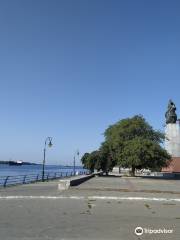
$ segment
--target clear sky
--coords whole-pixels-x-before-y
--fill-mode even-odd
[[[180,117],[180,1],[172,0],[123,0],[10,0],[6,1],[0,0],[0,137],[0,160],[21,160],[42,163],[44,139],[48,136],[52,136],[54,145],[47,152],[47,163],[52,164],[71,164],[73,160],[73,155],[78,147],[81,155],[85,152],[97,149],[103,140],[103,131],[111,124],[123,118],[130,117],[136,114],[142,114],[155,129],[163,130],[164,116],[169,98],[173,99],[177,107],[177,112]]]

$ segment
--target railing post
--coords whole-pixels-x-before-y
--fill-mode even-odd
[[[26,176],[26,174],[23,179],[23,184],[25,184]]]
[[[7,176],[4,182],[4,185],[2,186],[6,187],[9,176]]]
[[[47,173],[47,182],[49,179],[49,173]]]

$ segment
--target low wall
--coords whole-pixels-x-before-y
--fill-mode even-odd
[[[65,179],[59,180],[58,189],[59,190],[65,190],[69,188],[71,186],[76,186],[88,180],[96,175],[97,174],[89,174],[91,175],[86,175],[73,177],[69,179]]]
[[[74,178],[70,179],[70,186],[75,186],[80,184],[86,181],[95,176],[95,174],[90,174],[92,175],[82,176],[78,177],[74,179],[72,179]]]
[[[146,178],[161,179],[169,179],[176,180],[176,179],[180,180],[180,173],[171,173],[161,172],[158,172],[154,173],[154,175],[141,176],[141,177]]]

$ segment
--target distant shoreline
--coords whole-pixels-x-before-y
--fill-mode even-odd
[[[71,165],[65,165],[51,164],[46,164],[46,166],[56,166],[66,168],[72,168],[75,166]],[[39,165],[43,165],[40,163],[36,163],[26,162],[22,162],[22,165],[37,165],[35,166]],[[12,161],[2,161],[1,159],[0,164],[7,165],[11,165],[8,163]],[[81,165],[76,165],[76,168],[83,168],[83,166]]]
[[[39,165],[39,164],[28,162],[22,162],[22,165]],[[12,161],[0,161],[0,164],[10,165],[11,162],[14,162]]]

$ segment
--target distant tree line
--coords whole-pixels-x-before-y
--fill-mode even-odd
[[[0,164],[9,164],[9,161],[6,161],[0,160]]]
[[[0,160],[0,164],[10,164],[11,162],[15,162],[13,161],[9,160],[11,161],[6,161]],[[22,162],[22,165],[38,165],[36,163],[26,162]]]
[[[135,117],[123,119],[112,125],[108,127],[105,131],[104,135],[105,139],[98,150],[96,150],[90,153],[85,153],[81,159],[83,166],[93,172],[95,169],[99,171],[100,170],[107,173],[112,170],[114,166],[118,165],[118,166],[127,168],[131,168],[131,174],[134,175],[136,169],[141,169],[146,168],[158,171],[169,164],[171,157],[167,152],[162,146],[165,139],[165,135],[162,132],[154,130],[146,120],[140,115],[136,115]]]

